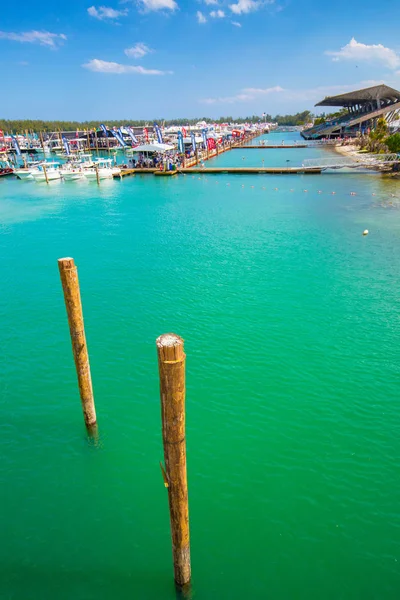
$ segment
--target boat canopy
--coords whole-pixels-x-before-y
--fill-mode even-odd
[[[174,146],[170,145],[153,142],[148,144],[143,144],[133,148],[134,153],[135,152],[157,152],[164,153],[168,151],[174,150]]]
[[[192,142],[192,138],[190,137],[184,137],[183,140],[184,144],[191,144]],[[195,139],[196,143],[202,143],[203,141],[203,137],[197,136],[195,136]]]

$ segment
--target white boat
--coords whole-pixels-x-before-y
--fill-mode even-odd
[[[65,181],[69,181],[81,179],[85,176],[85,171],[93,166],[92,155],[90,154],[80,154],[77,156],[69,157],[69,162],[60,168],[60,173],[62,177]]]
[[[95,160],[93,166],[89,168],[84,170],[84,176],[89,180],[96,181],[98,177],[98,179],[112,178],[114,175],[118,175],[121,173],[121,169],[113,165],[113,159],[106,159],[100,158]]]
[[[35,162],[28,163],[26,166],[18,168],[15,169],[14,172],[17,177],[22,180],[33,180],[32,173],[34,171],[42,164],[42,161],[33,161]]]
[[[40,164],[36,169],[32,171],[32,175],[33,179],[37,182],[43,182],[61,179],[61,176],[59,167],[60,163],[56,162],[48,162]]]

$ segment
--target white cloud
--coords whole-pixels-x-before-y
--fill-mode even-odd
[[[93,17],[99,20],[116,20],[120,17],[125,16],[129,13],[127,9],[120,10],[116,10],[112,8],[103,6],[97,8],[94,6],[92,6],[87,9],[88,14]]]
[[[242,102],[255,100],[258,96],[262,96],[271,94],[276,93],[280,93],[285,91],[281,86],[275,86],[270,88],[245,88],[239,93],[237,95],[225,97],[208,98],[200,100],[201,103],[210,105],[219,103],[224,104],[233,104],[238,102]]]
[[[207,22],[207,20],[203,13],[201,11],[197,11],[196,15],[198,23],[201,24],[203,24]]]
[[[246,93],[246,94],[250,94],[253,96],[263,95],[267,95],[271,93],[279,92],[283,92],[284,90],[282,87],[278,86],[273,86],[275,87],[267,88],[246,88],[242,91]]]
[[[241,23],[235,21],[231,21],[231,24],[236,27],[240,28],[242,27]]]
[[[223,10],[217,10],[215,11],[211,11],[210,13],[210,17],[215,18],[224,18],[225,16],[225,14]]]
[[[344,46],[338,51],[326,51],[325,54],[333,57],[333,61],[348,60],[361,62],[362,61],[374,63],[379,63],[389,68],[394,69],[400,66],[400,55],[395,52],[395,51],[380,44],[375,44],[369,45],[357,42],[354,37]]]
[[[264,3],[259,0],[237,0],[239,1],[235,4],[228,5],[233,13],[238,14],[248,13],[257,10]]]
[[[196,15],[198,23],[201,24],[205,24],[207,22],[207,18],[205,16],[201,11],[197,11]]]
[[[156,11],[166,9],[174,11],[178,8],[178,6],[175,0],[137,0],[140,6],[147,11]]]
[[[128,74],[151,75],[160,75],[173,74],[173,71],[164,71],[152,69],[146,69],[141,66],[125,65],[118,63],[105,61],[98,59],[92,59],[87,63],[83,64],[82,67],[94,72],[110,74]]]
[[[207,5],[218,5],[218,0],[204,0],[204,3]]]
[[[313,88],[297,89],[289,90],[291,89],[284,90],[284,99],[298,102],[313,103],[320,102],[324,97],[339,95],[344,93],[377,85],[384,83],[382,80],[365,80],[352,84],[347,84],[341,85],[341,84],[326,86],[318,86]]]
[[[138,59],[142,58],[146,55],[150,53],[155,52],[145,44],[141,42],[139,42],[132,47],[124,50],[125,55]]]
[[[63,43],[63,41],[67,40],[67,36],[64,34],[58,34],[52,33],[45,31],[39,31],[31,30],[33,31],[19,33],[9,32],[0,31],[0,39],[6,39],[23,43],[35,43],[52,48],[55,48]]]

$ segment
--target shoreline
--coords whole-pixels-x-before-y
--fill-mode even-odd
[[[359,154],[359,147],[352,144],[345,145],[341,144],[341,145],[338,144],[333,146],[334,150],[339,154],[343,156],[348,156],[356,158]]]

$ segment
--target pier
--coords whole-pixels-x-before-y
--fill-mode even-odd
[[[270,144],[267,144],[263,145],[244,145],[240,148],[247,149],[299,149],[303,149],[307,148],[312,147],[311,145],[307,144],[282,144],[274,145]],[[231,149],[237,149],[239,148],[235,146]]]
[[[187,175],[194,174],[208,175],[215,174],[300,174],[320,174],[322,171],[322,167],[314,167],[300,166],[298,167],[217,167],[203,168],[199,167],[189,168],[180,168],[175,171],[169,172]],[[154,175],[163,174],[158,169],[152,168],[146,169],[122,169],[120,174],[114,175],[114,179],[117,179],[138,174],[149,174]]]

